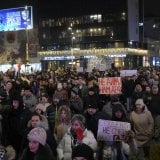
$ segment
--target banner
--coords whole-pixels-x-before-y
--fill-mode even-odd
[[[123,77],[130,76],[137,75],[137,70],[121,70],[120,72],[120,76]]]
[[[98,78],[98,82],[100,91],[99,94],[121,94],[122,85],[121,78],[122,77],[109,77],[107,78]]]
[[[97,136],[98,140],[105,141],[118,141],[125,140],[125,134],[127,130],[128,132],[131,128],[131,127],[130,123],[126,122],[113,121],[105,120],[101,120],[100,118],[98,126],[98,131]]]

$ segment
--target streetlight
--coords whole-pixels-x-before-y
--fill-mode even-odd
[[[28,6],[25,6],[25,11],[26,17],[25,21],[26,25],[25,29],[26,37],[26,61],[25,63],[26,73],[30,72],[29,71],[29,65],[30,67],[29,60],[29,50],[28,37]]]

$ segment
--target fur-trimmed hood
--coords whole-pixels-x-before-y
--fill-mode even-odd
[[[41,127],[45,129],[47,131],[49,128],[48,121],[46,117],[42,115],[41,116],[42,118],[41,122],[35,127]],[[31,120],[30,119],[27,125],[28,128],[32,128],[31,124]]]
[[[16,156],[16,153],[13,147],[10,145],[6,147],[0,145],[0,150],[1,158],[0,156],[1,160],[14,160]]]

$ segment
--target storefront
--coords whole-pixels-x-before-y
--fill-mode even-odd
[[[39,52],[39,54],[43,57],[41,61],[42,66],[42,70],[53,70],[57,68],[58,67],[80,67],[87,68],[89,63],[90,65],[99,69],[97,66],[101,67],[102,66],[106,67],[106,69],[112,68],[111,67],[111,65],[117,68],[130,69],[134,69],[138,67],[149,66],[148,50],[141,50],[126,48],[112,48],[110,49],[98,49],[82,50],[74,51],[74,53],[71,53],[71,51],[55,51]]]

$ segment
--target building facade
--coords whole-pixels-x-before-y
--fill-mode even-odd
[[[135,68],[138,66],[148,66],[148,54],[147,47],[144,42],[144,37],[143,22],[144,18],[143,7],[143,0],[94,0],[96,1],[88,0],[75,1],[71,0],[65,1],[61,0],[57,1],[45,0],[35,0],[17,1],[7,0],[1,4],[1,9],[19,7],[29,5],[33,6],[34,30],[38,31],[38,36],[39,44],[36,43],[37,52],[35,58],[29,49],[29,57],[30,63],[34,63],[41,62],[43,70],[53,69],[59,66],[77,66],[87,68],[89,62],[99,59],[100,64],[99,67],[101,67],[105,64],[108,69],[111,66],[126,68]],[[28,39],[35,37],[29,35]],[[25,45],[22,49],[26,50]],[[25,31],[21,34],[25,35]]]
[[[103,4],[97,9],[86,12],[84,8],[85,2],[82,6],[82,10],[85,12],[76,12],[73,7],[74,12],[72,13],[66,10],[66,14],[58,16],[58,15],[49,18],[44,16],[40,17],[39,22],[39,33],[40,51],[39,53],[42,57],[42,63],[45,70],[47,67],[47,63],[49,66],[62,65],[68,65],[73,63],[73,61],[80,66],[85,67],[89,58],[84,58],[86,55],[91,56],[103,56],[107,55],[111,57],[116,67],[130,68],[134,68],[138,66],[144,66],[147,58],[146,46],[143,42],[143,8],[139,9],[139,7],[142,7],[141,1],[137,0],[111,0],[107,1],[102,1]],[[129,51],[130,48],[135,50]],[[62,59],[57,56],[63,57]]]

